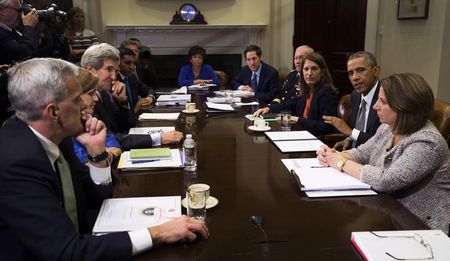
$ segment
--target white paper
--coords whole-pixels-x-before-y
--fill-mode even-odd
[[[208,102],[206,102],[207,107],[210,109],[225,111],[234,111],[233,107],[231,105],[227,104],[220,104]]]
[[[322,191],[305,191],[305,193],[308,197],[312,198],[319,197],[334,197],[355,196],[364,196],[377,195],[377,193],[370,189],[366,189],[368,190],[342,190]]]
[[[191,95],[189,94],[172,94],[170,95],[160,95],[157,100],[157,102],[161,102],[178,101],[186,101],[190,102],[191,100]]]
[[[307,131],[276,131],[272,132],[267,132],[265,133],[268,138],[274,141],[291,140],[317,140],[317,138],[309,132]]]
[[[423,239],[424,244],[430,244],[434,258],[429,260],[450,260],[450,238],[441,231],[439,230],[400,230],[398,231],[373,231],[376,235],[369,232],[352,232],[351,237],[353,244],[357,245],[357,248],[365,255],[368,260],[395,260],[386,255],[386,252],[402,260],[426,260],[431,257],[429,252],[426,247],[412,237],[416,234],[420,235]],[[386,236],[388,237],[378,237],[375,235]]]
[[[207,97],[207,101],[213,103],[228,103],[227,98],[223,97]],[[234,103],[239,103],[241,100],[242,99],[238,97],[234,97],[233,100]]]
[[[250,92],[238,90],[233,90],[233,96],[236,97],[250,97],[254,96],[254,92]],[[221,96],[225,96],[225,91],[215,91],[214,93],[217,95]]]
[[[175,130],[175,127],[165,126],[163,127],[140,127],[130,128],[129,133],[134,135],[138,134],[143,135],[141,134],[146,134],[159,133],[173,131]]]
[[[259,105],[259,103],[255,101],[253,102],[248,102],[246,103],[238,102],[234,105],[241,107],[242,106],[250,106]]]
[[[165,197],[149,197],[127,198],[122,198],[106,199],[103,203],[93,229],[93,234],[124,231],[128,231],[155,226],[169,221],[177,217],[181,216],[181,196],[167,196]],[[143,213],[146,210],[147,215]],[[151,214],[153,209],[153,216]]]
[[[302,186],[301,190],[306,191],[347,190],[370,189],[371,186],[345,173],[339,171],[333,168],[320,165],[318,158],[301,158],[299,159],[282,159],[283,163],[289,171],[294,171],[297,176],[298,176]]]
[[[171,155],[170,159],[152,161],[148,161],[142,160],[142,162],[138,163],[135,161],[132,162],[130,158],[130,152],[128,151],[123,152],[121,155],[118,166],[118,169],[127,170],[155,169],[156,168],[179,168],[183,167],[183,162],[180,153],[180,149],[170,149]]]
[[[179,116],[180,113],[143,113],[139,116],[139,120],[177,120]]]
[[[274,143],[283,153],[292,152],[300,152],[317,151],[324,144],[319,140],[294,140],[292,141],[274,141]]]
[[[184,86],[180,88],[171,92],[173,94],[187,94],[187,88],[188,87]]]

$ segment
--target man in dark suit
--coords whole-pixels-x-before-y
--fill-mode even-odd
[[[132,148],[139,148],[157,146],[164,144],[178,143],[183,137],[183,133],[176,131],[172,131],[147,135],[129,135],[127,134],[130,127],[134,127],[134,117],[133,113],[128,107],[128,99],[124,84],[116,80],[116,71],[119,69],[120,57],[118,49],[106,43],[101,43],[90,47],[86,50],[81,59],[81,66],[89,71],[99,78],[97,89],[97,93],[99,100],[96,104],[94,110],[94,115],[104,122],[108,130],[114,133],[123,150],[128,150]]]
[[[336,117],[328,116],[323,117],[326,123],[333,125],[342,133],[349,137],[344,140],[335,144],[334,148],[344,150],[352,147],[356,147],[364,143],[374,135],[380,125],[380,122],[377,114],[373,107],[377,100],[380,87],[379,81],[380,67],[377,63],[375,56],[368,52],[361,51],[353,54],[349,57],[347,64],[348,75],[351,82],[355,89],[351,95],[352,108],[351,121],[351,126],[347,125],[344,120]]]
[[[279,80],[278,71],[271,66],[261,61],[262,50],[257,45],[250,45],[245,49],[244,54],[247,65],[242,68],[241,71],[232,82],[232,88],[249,92],[254,92],[256,100],[266,103],[270,102],[279,94]]]
[[[76,75],[78,71],[77,67],[63,60],[47,58],[29,60],[13,67],[9,73],[9,92],[12,104],[16,109],[16,116],[8,120],[0,130],[0,157],[2,161],[0,168],[0,233],[0,260],[95,260],[128,259],[133,255],[146,250],[159,243],[170,243],[186,238],[192,240],[196,238],[195,232],[201,233],[203,237],[208,237],[208,232],[204,223],[183,216],[160,226],[128,232],[114,233],[102,236],[91,236],[93,216],[88,214],[96,211],[104,198],[111,194],[111,175],[105,147],[106,129],[103,123],[95,118],[84,118],[82,112],[86,106],[80,97],[82,91]],[[77,139],[86,147],[90,162],[89,169],[76,158],[70,138],[73,135],[77,135]]]
[[[154,101],[155,91],[149,87],[139,80],[134,72],[136,66],[137,58],[133,50],[123,47],[119,48],[120,58],[119,71],[117,75],[117,80],[125,84],[126,91],[128,99],[128,103],[131,109],[136,113],[144,109],[148,109]]]
[[[253,116],[259,116],[259,115],[268,113],[273,107],[280,107],[284,106],[288,107],[287,103],[295,103],[298,95],[298,91],[301,71],[302,61],[304,56],[309,53],[314,52],[312,48],[306,45],[302,45],[297,48],[294,54],[294,64],[295,70],[291,71],[288,75],[282,87],[279,95],[269,103],[267,107],[261,108],[254,112]]]

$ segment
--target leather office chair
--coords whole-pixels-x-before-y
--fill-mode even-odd
[[[342,96],[339,101],[337,107],[337,117],[343,119],[350,127],[350,119],[352,111],[351,97],[351,93],[346,95]],[[336,134],[330,134],[324,135],[319,137],[323,142],[329,146],[334,146],[335,143],[343,140],[347,137],[343,134],[339,133],[334,133]]]
[[[229,85],[228,80],[228,75],[223,71],[216,70],[214,71],[220,82],[219,90],[223,90],[227,89],[228,85]]]
[[[439,99],[435,99],[434,106],[434,113],[432,116],[431,120],[442,135],[445,139],[447,141],[449,140],[450,136],[450,103],[447,102]]]

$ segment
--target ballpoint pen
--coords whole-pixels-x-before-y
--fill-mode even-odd
[[[327,168],[327,166],[319,165],[321,166],[312,166],[309,168]]]

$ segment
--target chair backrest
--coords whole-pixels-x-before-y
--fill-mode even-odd
[[[347,95],[342,96],[339,101],[337,107],[337,116],[340,118],[344,119],[345,122],[349,125],[350,125],[350,119],[352,111],[351,96],[351,94],[347,94]]]
[[[223,71],[216,70],[214,71],[220,82],[220,90],[225,90],[228,86],[229,85],[228,80],[228,75]]]
[[[434,113],[431,119],[431,120],[440,132],[444,138],[448,141],[450,136],[450,103],[444,101],[439,99],[435,99],[434,106]]]

